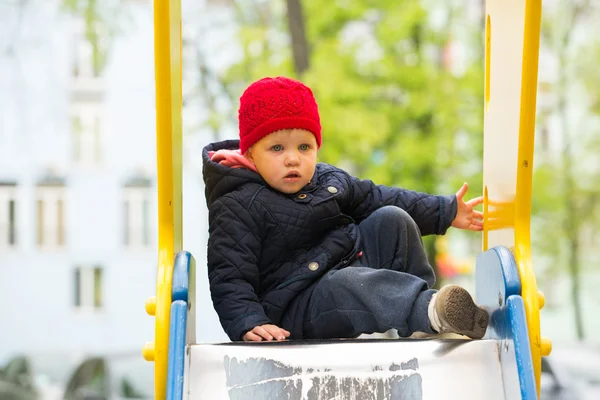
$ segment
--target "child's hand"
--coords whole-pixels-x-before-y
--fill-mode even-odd
[[[267,325],[257,326],[250,331],[243,335],[243,341],[260,341],[265,340],[269,341],[274,340],[284,340],[290,336],[290,332],[275,325],[269,324],[265,324]]]
[[[468,189],[468,184],[465,182],[456,194],[457,200],[457,211],[456,216],[451,225],[452,227],[476,231],[481,231],[483,228],[483,213],[479,211],[474,210],[475,207],[483,203],[483,197],[474,198],[466,202],[463,199]]]

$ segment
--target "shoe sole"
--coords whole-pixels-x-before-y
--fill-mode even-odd
[[[468,291],[462,287],[456,286],[448,286],[443,288],[438,292],[435,306],[438,317],[443,326],[447,326],[455,333],[467,336],[474,339],[480,339],[484,336],[487,329],[489,316],[486,310],[476,305]]]

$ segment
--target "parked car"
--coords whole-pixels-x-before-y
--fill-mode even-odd
[[[542,358],[541,395],[541,400],[600,400],[600,346],[585,344],[577,344],[575,345],[556,345],[549,357]]]
[[[70,379],[65,390],[64,400],[111,400],[134,399],[153,399],[154,365],[144,360],[140,353],[128,353],[90,357],[81,363]]]
[[[145,361],[139,352],[132,353],[79,357],[60,355],[21,355],[13,357],[0,371],[0,400],[102,400],[153,399],[153,391],[153,364]]]
[[[0,370],[0,400],[33,400],[40,399],[49,400],[62,399],[64,388],[76,366],[82,360],[81,356],[61,354],[35,354],[31,355],[17,355],[10,359]]]

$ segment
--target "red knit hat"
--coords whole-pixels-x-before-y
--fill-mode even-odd
[[[240,149],[243,154],[255,143],[269,134],[282,129],[301,129],[311,132],[315,137],[319,148],[321,144],[321,126],[317,103],[310,88],[298,81],[284,77],[267,78],[259,80],[250,85],[241,96],[238,115],[239,121]]]

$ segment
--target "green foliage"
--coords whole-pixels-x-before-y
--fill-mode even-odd
[[[536,149],[536,171],[534,178],[532,213],[533,217],[533,235],[535,250],[547,264],[545,274],[549,280],[560,274],[568,274],[571,286],[570,301],[573,308],[577,337],[582,340],[585,336],[585,318],[582,311],[581,296],[585,272],[597,268],[593,261],[597,254],[597,236],[600,219],[600,167],[597,162],[600,149],[599,131],[600,127],[600,103],[597,88],[600,84],[600,75],[597,66],[600,55],[600,42],[592,35],[594,18],[598,16],[598,5],[594,2],[575,2],[561,0],[554,3],[543,13],[542,34],[542,46],[553,58],[557,66],[555,80],[543,83],[541,93],[552,100],[538,116],[538,123],[541,133]]]
[[[596,116],[600,116],[600,90],[598,90],[596,85],[600,82],[600,70],[598,67],[598,62],[600,59],[600,43],[593,41],[594,42],[589,42],[581,49],[580,53],[579,62],[576,66],[576,74],[581,77],[582,83],[592,89],[587,92],[589,104],[590,113]],[[600,147],[600,140],[597,135],[592,139],[596,148]]]
[[[481,175],[482,121],[481,106],[482,88],[481,59],[469,67],[463,76],[455,76],[444,68],[440,60],[444,45],[449,41],[451,27],[436,32],[430,27],[428,13],[420,1],[366,1],[352,0],[328,3],[316,0],[303,1],[307,35],[311,50],[310,69],[301,77],[314,91],[319,103],[325,143],[319,155],[322,161],[345,165],[362,177],[369,177],[378,183],[403,186],[430,192],[444,191],[452,194],[464,180],[472,181],[472,194],[481,193]],[[227,72],[226,81],[241,88],[253,80],[264,76],[281,75],[294,76],[289,40],[279,47],[273,45],[273,37],[287,35],[283,21],[285,11],[272,8],[275,2],[254,2],[253,6],[240,1],[237,10],[241,26],[239,36],[245,57]],[[355,40],[347,39],[353,30],[365,32]],[[479,34],[476,26],[473,35]],[[270,9],[267,16],[263,9]]]
[[[116,34],[117,30],[115,16],[123,9],[111,1],[91,0],[62,0],[62,7],[64,11],[83,19],[85,25],[84,32],[84,37],[90,44],[92,48],[92,53],[94,73],[97,77],[101,75],[106,65],[110,45],[112,37]]]
[[[344,167],[359,177],[371,179],[377,183],[398,186],[431,193],[454,193],[464,181],[470,182],[470,197],[482,194],[482,135],[483,59],[467,60],[464,74],[453,74],[443,61],[443,56],[456,28],[449,19],[439,30],[432,27],[429,14],[423,3],[417,0],[385,1],[351,0],[332,2],[306,0],[302,2],[304,9],[304,19],[310,51],[309,69],[300,78],[313,89],[318,101],[323,129],[323,145],[319,155],[320,160]],[[230,93],[240,93],[251,81],[266,76],[283,75],[294,76],[291,46],[282,1],[240,1],[236,2],[236,15],[240,24],[238,38],[243,54],[243,58],[226,72],[224,82]],[[480,24],[472,21],[472,30],[462,41],[467,46],[482,47]],[[447,16],[459,14],[465,10],[448,10]],[[437,8],[451,7],[444,2],[436,1]],[[466,15],[458,20],[464,32]],[[235,103],[230,111],[231,118],[235,116]],[[435,246],[428,242],[428,249]]]
[[[575,259],[579,259],[592,249],[578,247],[581,237],[597,231],[600,212],[600,186],[596,185],[600,178],[600,168],[596,162],[600,147],[600,102],[597,88],[600,84],[600,72],[596,66],[600,57],[600,42],[595,38],[582,43],[574,38],[574,28],[586,14],[597,14],[598,10],[590,4],[584,9],[564,0],[543,14],[542,33],[542,44],[558,63],[556,82],[543,82],[545,89],[540,96],[551,96],[555,99],[547,108],[538,114],[538,125],[556,145],[552,150],[541,137],[536,138],[536,154],[532,209],[535,230],[545,235],[534,235],[536,249],[540,254],[554,260],[551,270],[570,270],[568,252],[576,251]]]

